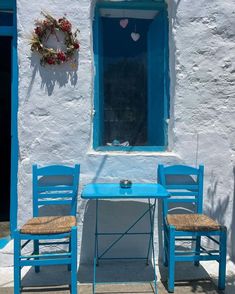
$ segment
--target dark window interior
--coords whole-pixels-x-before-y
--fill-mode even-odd
[[[0,26],[12,26],[13,24],[13,12],[11,11],[1,11],[0,9]]]
[[[104,126],[103,140],[102,145],[112,144],[112,142],[127,143],[131,146],[142,146],[147,145],[147,91],[147,31],[151,20],[128,18],[128,25],[124,30],[120,25],[120,18],[110,18],[102,17],[101,21],[102,25],[103,46],[103,74]],[[135,42],[131,37],[132,32],[140,34],[140,39]]]
[[[94,147],[98,149],[107,147],[107,150],[132,150],[128,147],[138,147],[134,150],[165,150],[167,145],[167,125],[169,92],[168,73],[168,53],[167,14],[165,9],[119,9],[109,8],[100,8],[95,15],[94,24],[94,51],[96,71],[95,78],[95,86],[94,105],[95,109],[94,124]]]
[[[10,168],[11,146],[11,37],[0,37],[0,56],[2,56],[0,63],[0,143],[0,184],[1,189],[0,198],[0,221],[5,221],[9,220],[10,208]]]

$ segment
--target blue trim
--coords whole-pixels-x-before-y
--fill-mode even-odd
[[[194,167],[183,165],[179,165],[167,166],[163,167],[163,165],[159,165],[159,168],[164,168],[164,174],[167,175],[198,175],[196,176],[200,175],[200,172],[203,172],[203,166],[200,166],[200,169]],[[197,184],[193,184],[194,188],[199,185]],[[200,180],[203,180],[203,178],[200,178]],[[188,185],[187,183],[186,185]]]
[[[0,36],[8,36],[12,37],[12,71],[11,69],[12,74],[11,95],[12,102],[11,105],[11,166],[10,203],[10,224],[11,236],[17,227],[17,206],[18,208],[17,199],[17,182],[18,160],[18,136],[17,123],[18,101],[18,68],[17,45],[17,29],[16,8],[16,4],[14,0],[6,1],[0,4],[0,9],[13,9],[13,27],[7,26],[0,26]]]
[[[164,13],[161,9],[149,27],[148,36],[148,48],[147,52],[148,60],[148,145],[151,146],[153,145],[158,146],[166,146],[165,140],[164,115],[164,79],[165,81],[164,72],[164,45],[165,47],[164,38]]]
[[[0,26],[0,36],[13,36],[14,38],[15,31],[13,27],[11,26]]]
[[[14,5],[13,32],[12,47],[12,91],[11,122],[11,174],[10,211],[10,224],[11,236],[17,227],[17,216],[18,200],[17,190],[18,158],[18,116],[17,118],[18,112],[18,67],[17,44],[17,29],[16,6],[16,2]]]
[[[65,256],[71,257],[71,253],[69,252],[65,253],[61,253],[55,254],[51,253],[50,255],[50,253],[44,254],[40,254],[40,257],[38,257],[38,254],[37,254],[21,255],[20,258],[23,259],[32,259],[37,257],[38,258],[43,258],[41,259],[45,258],[56,257],[61,257],[59,256],[67,257]]]
[[[218,236],[222,233],[219,231],[211,231],[203,232],[205,231],[201,232],[200,231],[198,232],[194,232],[180,231],[176,231],[175,234],[175,236],[185,236],[189,237],[189,236],[193,237],[204,236]]]
[[[100,135],[101,131],[100,130],[101,126],[100,125],[101,120],[100,119],[101,115],[100,102],[99,96],[101,95],[101,84],[100,80],[101,76],[100,74],[101,70],[101,63],[99,55],[100,49],[100,36],[99,38],[100,31],[100,27],[101,23],[100,21],[98,9],[96,7],[95,12],[95,17],[93,23],[93,33],[94,43],[93,41],[94,46],[93,51],[94,49],[94,61],[95,69],[94,90],[94,121],[93,138],[93,142],[94,148],[97,148],[100,144],[101,140]]]
[[[96,148],[96,151],[124,151],[128,152],[132,151],[132,152],[136,151],[141,152],[159,152],[166,151],[166,146],[100,146]]]
[[[59,239],[68,238],[70,236],[71,232],[67,232],[69,233],[53,234],[44,235],[36,234],[35,235],[25,234],[19,233],[20,239],[23,240],[49,240],[54,239],[52,240]],[[56,242],[55,244],[57,244]],[[43,245],[42,243],[41,245]]]
[[[15,0],[1,0],[0,7],[0,9],[5,10],[10,9],[14,9],[15,4]]]
[[[28,266],[39,266],[56,265],[67,265],[71,264],[71,258],[63,258],[59,259],[55,258],[46,260],[36,260],[36,257],[35,260],[26,260],[20,261],[20,265],[21,267]]]
[[[94,22],[93,21],[94,57],[95,76],[94,81],[94,107],[93,130],[93,148],[97,151],[103,151],[150,152],[162,152],[167,150],[168,142],[168,127],[166,120],[169,116],[169,62],[168,33],[168,23],[167,4],[162,0],[157,1],[147,0],[143,1],[139,0],[140,1],[118,1],[116,2],[102,1],[96,4]],[[103,134],[103,90],[102,75],[99,73],[102,73],[102,59],[103,54],[99,54],[102,50],[101,37],[100,35],[101,31],[100,27],[101,25],[99,14],[99,8],[126,9],[157,10],[161,12],[161,21],[163,17],[164,19],[159,29],[161,33],[163,30],[162,37],[162,46],[166,47],[163,53],[162,60],[163,58],[163,70],[161,78],[162,82],[161,92],[160,94],[162,98],[162,107],[160,117],[156,122],[152,127],[147,126],[149,130],[148,133],[148,146],[102,146],[103,142],[102,138]],[[149,100],[149,105],[148,109],[151,117],[155,118],[155,109],[158,109],[157,104],[153,107],[156,96]],[[156,136],[156,129],[159,124],[162,124],[162,128]],[[150,70],[156,77],[156,74],[150,69]],[[151,89],[155,92],[155,89]]]
[[[6,237],[0,238],[0,249],[2,249],[10,242],[11,238],[12,237],[8,236]]]
[[[167,119],[171,118],[170,117],[170,86],[169,59],[169,20],[168,13],[167,9],[163,11],[164,17],[163,15],[164,28],[164,32],[163,36],[164,40],[164,123],[164,131],[165,139],[164,137],[165,145],[168,146],[168,124]]]
[[[146,0],[142,2],[140,1],[128,1],[130,2],[124,1],[126,2],[122,1],[113,2],[115,1],[109,2],[105,1],[97,3],[96,6],[98,8],[103,8],[122,9],[134,9],[149,10],[153,10],[164,7],[167,7],[167,3],[166,5],[165,1],[161,0],[158,2],[154,2],[150,0]]]

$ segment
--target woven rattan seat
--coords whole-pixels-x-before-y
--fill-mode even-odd
[[[31,219],[21,228],[20,232],[24,234],[54,234],[58,234],[63,233],[70,232],[72,227],[77,225],[76,224],[76,218],[73,216],[50,216],[46,217],[35,217]]]
[[[171,214],[167,215],[167,221],[169,225],[173,225],[177,231],[213,231],[220,230],[220,226],[217,222],[206,215],[202,214]]]

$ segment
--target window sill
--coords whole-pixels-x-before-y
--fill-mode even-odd
[[[119,151],[124,152],[122,151],[131,152],[162,152],[166,151],[167,147],[163,146],[100,146],[96,148],[93,150],[98,151],[103,151],[107,152],[111,151]]]
[[[174,152],[168,150],[164,147],[157,148],[153,146],[151,147],[149,146],[141,147],[141,149],[132,147],[123,147],[123,149],[120,149],[120,147],[110,146],[104,146],[102,147],[98,147],[95,149],[91,149],[88,151],[88,155],[96,155],[123,156],[155,156],[170,157],[179,158],[179,155]]]

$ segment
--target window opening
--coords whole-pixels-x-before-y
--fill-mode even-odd
[[[95,99],[94,104],[95,108],[94,129],[94,146],[96,149],[119,150],[130,148],[144,150],[149,147],[159,149],[165,149],[167,145],[167,129],[166,120],[168,116],[168,91],[167,87],[168,71],[168,41],[166,25],[167,17],[166,8],[159,7],[154,9],[147,9],[113,8],[112,6],[109,8],[105,7],[97,8],[94,23],[94,50],[96,71],[95,84]]]

